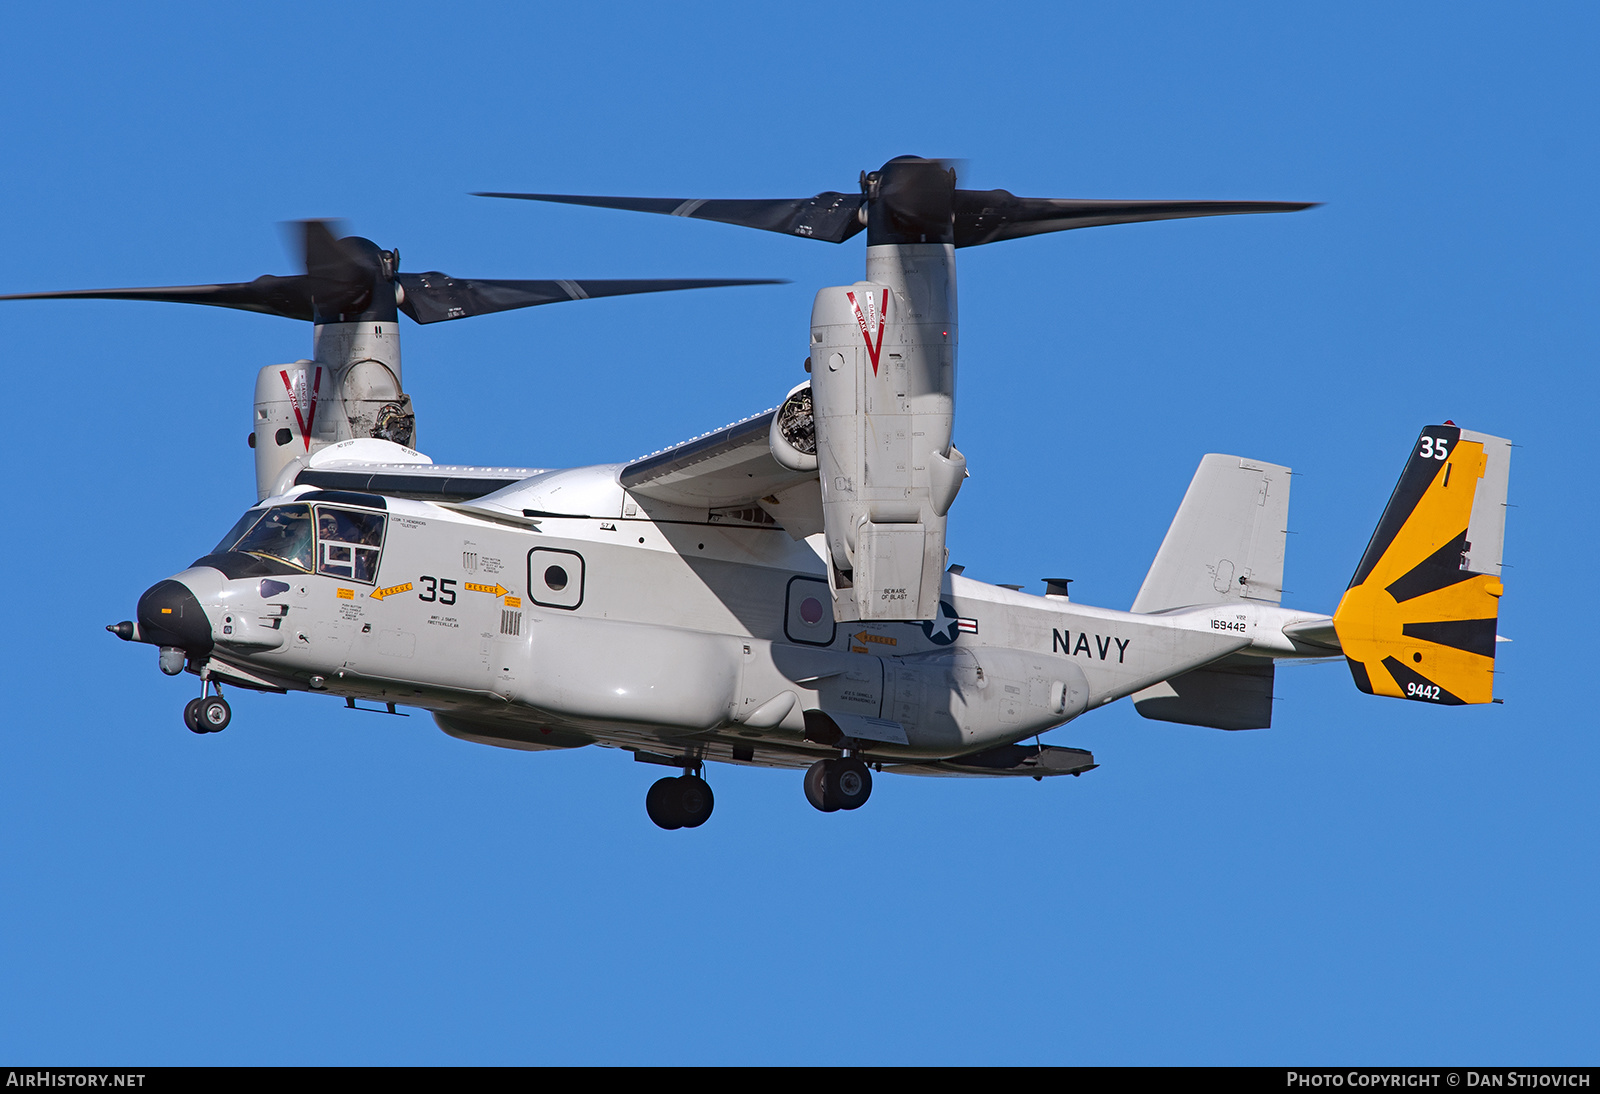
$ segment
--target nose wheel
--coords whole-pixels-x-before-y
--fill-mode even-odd
[[[183,717],[185,725],[193,732],[199,734],[219,732],[227,728],[231,720],[231,708],[220,692],[220,686],[209,680],[203,683],[203,690],[214,686],[218,694],[209,696],[205,694],[188,702],[184,708]]]
[[[646,796],[646,809],[650,820],[662,829],[695,828],[705,823],[713,811],[714,797],[708,783],[697,775],[686,772],[683,776],[662,778],[652,785]]]
[[[804,790],[807,800],[817,809],[824,812],[855,809],[865,804],[870,795],[872,787],[871,774],[866,764],[852,756],[833,759],[819,760],[808,769],[804,778]]]

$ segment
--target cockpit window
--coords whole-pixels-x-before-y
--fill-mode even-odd
[[[385,516],[380,513],[346,509],[319,504],[317,508],[318,573],[367,584],[375,583],[385,526]]]
[[[311,507],[307,505],[286,505],[271,508],[232,546],[232,550],[274,558],[308,571],[312,569],[313,544]]]
[[[263,515],[264,509],[256,508],[246,512],[233,527],[219,542],[211,553],[218,554],[226,552],[232,549],[234,545]]]

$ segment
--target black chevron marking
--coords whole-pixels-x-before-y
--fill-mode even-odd
[[[1365,581],[1411,515],[1444,464],[1436,460],[1421,455],[1422,437],[1444,439],[1449,450],[1453,451],[1460,435],[1460,428],[1440,425],[1426,427],[1422,430],[1350,584],[1351,588]]]
[[[1364,663],[1347,658],[1347,663],[1349,667],[1355,684],[1360,691],[1370,695],[1374,693],[1367,667]]]
[[[1403,697],[1419,701],[1437,703],[1443,705],[1466,705],[1464,701],[1425,677],[1413,671],[1394,657],[1386,657],[1382,663],[1400,686]]]
[[[1467,551],[1466,534],[1465,530],[1388,586],[1387,590],[1397,603],[1448,587],[1477,575],[1461,568],[1462,555]]]
[[[1433,622],[1407,623],[1403,628],[1404,635],[1447,646],[1467,652],[1490,658],[1495,657],[1497,618],[1453,620]]]

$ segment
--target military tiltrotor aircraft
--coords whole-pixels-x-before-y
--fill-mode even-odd
[[[677,287],[688,283],[476,282],[398,273],[396,255],[306,224],[307,274],[237,285],[75,294],[222,304],[314,321],[314,358],[260,370],[252,413],[258,500],[208,554],[142,595],[134,619],[108,627],[122,638],[157,646],[162,671],[201,678],[184,720],[197,733],[222,730],[231,718],[220,687],[325,692],[347,700],[425,708],[452,737],[526,751],[605,745],[683,772],[650,787],[646,812],[662,828],[698,827],[713,811],[707,761],[803,769],[804,796],[823,812],[860,808],[881,771],[934,776],[1076,776],[1096,766],[1089,751],[1039,743],[1037,734],[1126,696],[1146,718],[1233,730],[1269,727],[1276,661],[1344,657],[1362,692],[1439,704],[1491,702],[1510,442],[1445,423],[1424,428],[1334,615],[1281,607],[1290,470],[1265,460],[1205,455],[1130,611],[1074,603],[1065,581],[1048,579],[1043,597],[971,580],[946,562],[945,521],[966,473],[966,457],[951,444],[957,337],[955,249],[1052,231],[1159,219],[1305,209],[1292,203],[1055,200],[958,189],[948,163],[904,156],[861,178],[860,191],[770,202],[492,194],[710,219],[838,243],[867,231],[866,280],[816,294],[804,381],[768,411],[632,462],[561,470],[437,465],[415,449],[413,409],[400,387],[397,308],[423,322],[561,299]]]

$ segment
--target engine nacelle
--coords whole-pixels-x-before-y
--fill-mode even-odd
[[[257,374],[252,443],[255,450],[258,499],[283,489],[286,469],[297,461],[302,468],[311,454],[328,445],[359,438],[377,438],[412,448],[415,442],[415,418],[410,398],[401,388],[397,326],[393,324],[333,323],[317,325],[314,344],[319,359],[265,367]]]
[[[945,517],[966,474],[966,459],[951,445],[956,346],[953,248],[945,244],[868,247],[868,272],[875,280],[821,290],[815,300],[811,329],[812,403],[834,613],[837,620],[921,620],[936,617],[945,555]]]
[[[816,433],[810,381],[793,387],[776,411],[769,432],[769,444],[773,458],[782,466],[792,471],[807,472],[818,470]]]

